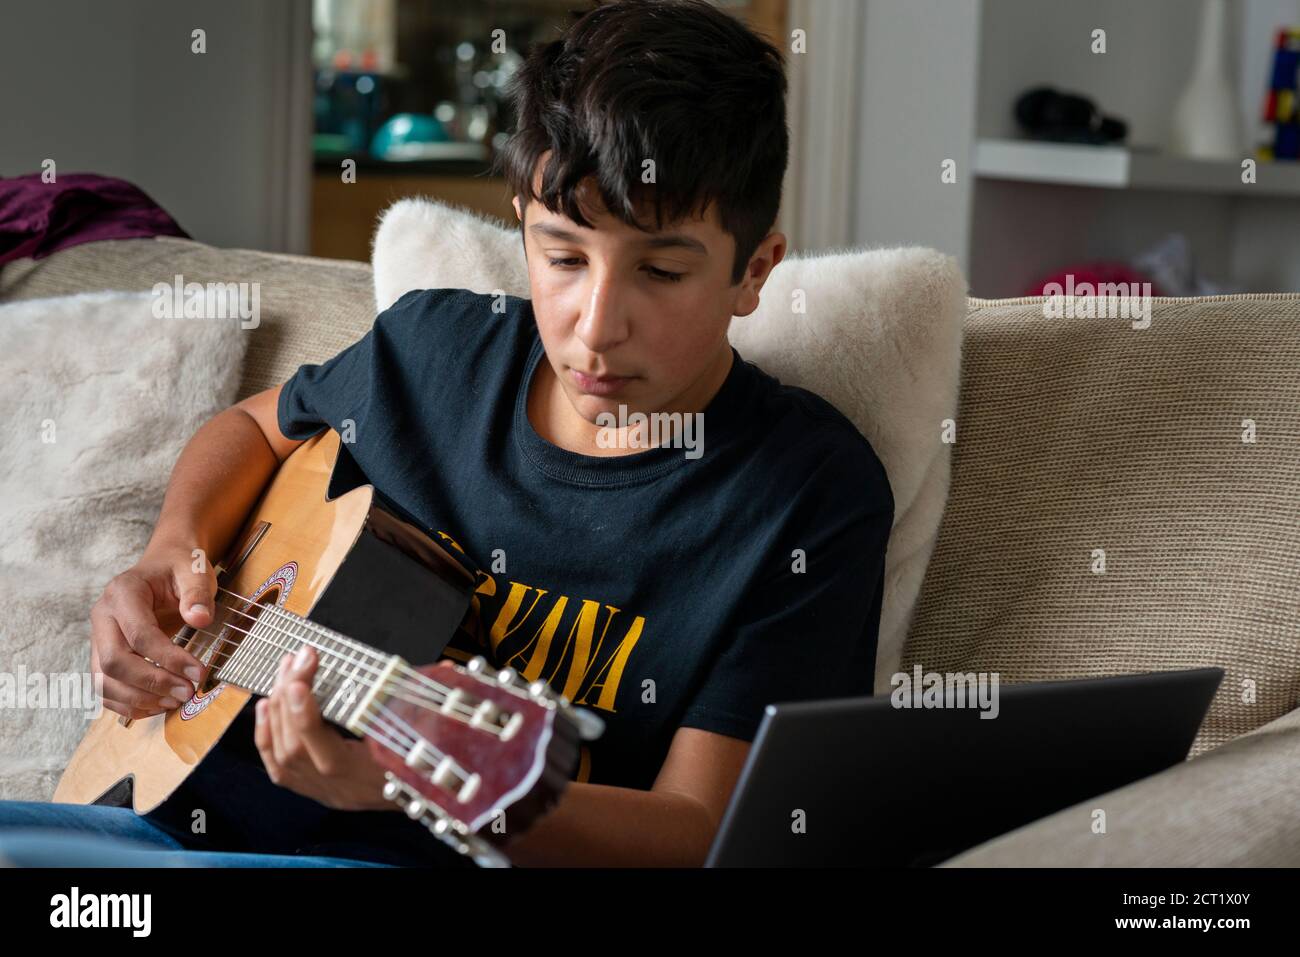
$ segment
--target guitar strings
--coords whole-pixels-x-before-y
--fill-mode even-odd
[[[360,662],[283,630],[270,627],[271,631],[283,634],[319,649],[322,653],[317,677],[327,680],[335,676],[329,669],[334,666],[334,661],[328,659],[336,659],[353,665],[355,670],[365,669],[376,675],[383,673],[381,669]],[[236,626],[228,621],[223,627],[246,636],[247,640],[271,646],[288,654],[298,649],[281,644],[270,638]],[[404,698],[415,703],[425,703],[442,704],[446,697],[439,698],[436,692],[430,694],[422,687],[407,680],[397,671],[393,676],[398,683],[424,696],[423,701],[418,702],[414,699]],[[206,629],[194,629],[195,633],[213,636],[215,645],[234,645],[236,649],[244,643],[235,639],[227,638]],[[258,679],[274,680],[274,671],[278,669],[278,661],[274,664],[268,660],[263,666],[265,674],[256,675]],[[221,677],[219,670],[217,678],[238,685],[237,681]],[[220,668],[230,663],[229,659]]]
[[[387,747],[404,758],[408,755],[417,742],[422,742],[439,760],[440,767],[444,759],[449,759],[453,768],[463,776],[467,776],[466,769],[431,742],[421,736],[405,721],[385,705],[381,704],[379,709],[404,726],[410,741],[398,745],[397,741],[383,736],[369,727],[363,728],[363,732]],[[391,733],[394,737],[403,732],[390,723],[389,729],[382,730],[385,735]],[[379,722],[380,716],[367,714],[362,716]]]
[[[295,622],[306,628],[312,629],[320,633],[327,633],[330,638],[350,646],[366,655],[374,656],[378,653],[369,646],[346,635],[324,627],[304,617],[291,612],[278,604],[270,603],[260,603],[262,607],[281,617]],[[224,586],[218,585],[218,590],[223,591],[249,604],[259,604],[247,596]]]
[[[469,777],[468,770],[417,733],[403,719],[381,704],[381,710],[390,713],[395,720],[400,722],[410,730],[410,743],[400,743],[388,737],[386,732],[377,732],[368,727],[363,729],[364,733],[398,755],[405,757],[417,742],[422,742],[440,757],[439,770],[444,768],[443,760],[450,760],[450,765],[464,779]],[[449,812],[439,804],[439,808],[448,816],[456,817]],[[379,719],[377,715],[365,717]],[[462,818],[455,819],[464,823]],[[429,783],[434,783],[431,777]]]
[[[377,656],[376,652],[366,645],[338,632],[323,627],[278,605],[262,603],[260,607],[285,620],[325,635],[332,640],[348,645],[365,655],[373,658]],[[448,692],[452,690],[447,686],[410,668],[404,660],[400,666],[422,683],[435,687],[441,691]],[[249,604],[260,604],[253,601],[247,596],[221,585],[217,588]],[[259,620],[242,609],[235,609],[230,603],[226,607],[255,620]],[[281,631],[293,637],[300,637],[282,628]]]
[[[392,692],[393,696],[420,706],[444,704],[447,699],[446,695],[439,697],[437,693],[407,679],[396,670],[390,677],[393,683],[413,692],[420,697],[414,697],[396,691]],[[269,638],[238,627],[228,622],[223,627],[247,636],[243,640],[266,644],[289,653],[295,650]],[[214,645],[225,644],[240,646],[243,641],[227,638],[206,629],[194,628],[194,633],[211,636],[214,640]],[[311,644],[323,652],[322,659],[326,656],[356,665],[356,661],[347,656],[304,640],[303,644]],[[457,706],[463,714],[455,714],[438,709],[439,711],[459,720],[473,716],[474,711],[458,703]],[[328,677],[331,673],[319,671],[318,676]],[[428,677],[413,671],[409,673],[420,678]],[[371,667],[371,673],[379,674],[381,670]],[[230,683],[239,686],[238,682],[231,681]],[[249,688],[245,690],[256,691]]]
[[[444,760],[450,760],[452,768],[463,778],[468,776],[466,769],[432,742],[425,738],[383,700],[372,699],[367,705],[367,709],[355,716],[364,734],[405,759],[417,743],[422,743],[442,767]],[[394,696],[418,705],[422,703],[396,693]],[[243,632],[253,640],[267,640],[247,632]],[[484,728],[489,733],[496,733],[494,729]],[[241,609],[230,609],[246,615]],[[227,622],[227,627],[235,627]],[[448,714],[440,709],[439,713]]]
[[[366,707],[378,710],[377,714],[366,710],[355,716],[362,725],[362,733],[371,738],[405,758],[415,744],[421,742],[440,760],[449,757],[442,750],[421,735],[404,719],[389,707],[386,702],[372,699]],[[246,640],[260,641],[271,644],[278,648],[285,647],[275,642],[239,628],[227,622],[226,627],[246,635]],[[204,629],[194,629],[199,633],[212,635],[217,642],[238,644],[229,639],[223,639]],[[426,703],[395,692],[393,696],[417,705]],[[355,661],[328,649],[322,649],[328,654],[346,661]],[[452,765],[463,777],[467,771],[452,758]],[[383,720],[385,716],[391,720],[377,731],[374,726]],[[250,617],[248,613],[228,605],[226,609]],[[486,732],[496,734],[495,728],[481,728]],[[458,715],[451,714],[452,719],[461,720]],[[416,677],[423,678],[427,677],[415,672]],[[438,709],[443,714],[449,713]]]
[[[328,630],[307,619],[294,615],[276,604],[259,603],[231,589],[219,585],[218,590],[223,591],[250,605],[254,605],[283,619],[300,626],[324,634],[331,639],[354,649],[366,657],[381,660],[385,657],[370,647],[355,641],[340,633]],[[243,609],[238,609],[228,603],[225,607],[251,618],[258,619]],[[445,686],[435,682],[441,690],[448,690]]]
[[[217,607],[251,620],[249,630],[237,627],[228,618],[221,627],[244,635],[244,640],[235,640],[204,628],[189,626],[193,634],[200,634],[213,638],[211,646],[204,651],[210,656],[203,664],[210,666],[219,646],[232,644],[236,650],[248,641],[270,645],[287,653],[294,650],[250,629],[263,625],[269,630],[315,648],[322,654],[321,667],[312,681],[324,677],[323,686],[336,674],[326,667],[326,658],[338,659],[355,670],[363,668],[376,675],[382,674],[384,669],[374,663],[386,660],[384,656],[361,643],[338,634],[336,639],[361,652],[365,658],[341,653],[318,642],[280,627],[228,602],[223,604],[218,598]],[[363,734],[405,760],[417,744],[422,744],[438,762],[438,770],[454,769],[463,781],[469,776],[465,768],[418,732],[383,700],[372,698],[354,718]],[[446,704],[449,687],[415,670],[398,657],[396,667],[386,683],[403,686],[403,690],[413,692],[416,698],[397,689],[390,690],[390,695],[418,706]],[[321,627],[270,604],[259,604],[263,611],[269,609],[281,619],[317,630]],[[477,712],[457,698],[454,706],[472,717]],[[223,590],[250,604],[258,604],[232,590],[218,585]],[[462,716],[438,708],[439,713],[463,721]],[[496,729],[486,727],[480,729],[496,735]],[[213,626],[219,622],[218,616],[214,615]],[[455,817],[440,806],[444,814]],[[324,636],[333,639],[337,632]]]
[[[355,659],[286,629],[276,626],[271,622],[249,612],[227,604],[222,606],[227,610],[251,620],[253,626],[261,624],[269,630],[323,651],[325,655],[358,665],[375,674],[382,673],[383,669],[380,665]],[[405,662],[399,660],[399,671],[393,673],[405,681],[407,687],[419,691],[429,688],[434,695],[443,694],[443,698],[434,697],[430,699],[441,704],[448,696],[445,692],[453,690],[439,682],[410,668]],[[287,647],[254,634],[249,630],[239,628],[227,621],[224,626],[239,633],[251,636],[256,641],[261,641],[287,652],[295,650],[292,646]],[[382,655],[364,646],[360,646],[366,655],[378,662],[386,663],[391,656]],[[216,637],[217,642],[238,645],[242,642]],[[411,680],[400,674],[402,670],[415,679],[418,684],[412,684]],[[265,610],[274,606],[260,605]],[[213,634],[205,630],[201,633]]]
[[[413,692],[421,697],[416,698],[394,692],[394,696],[417,705],[443,705],[449,697],[438,690],[447,687],[410,668],[403,661],[390,677],[394,684]],[[353,665],[354,669],[365,669],[375,675],[382,673],[382,669],[358,660],[268,623],[264,623],[248,613],[230,606],[222,606],[228,610],[252,619],[255,624],[265,624],[267,629],[317,648],[322,654],[322,668],[333,666],[325,659],[334,658]],[[245,639],[271,646],[289,653],[296,649],[281,644],[267,637],[239,627],[228,621],[222,626],[243,635]],[[214,640],[212,650],[221,645],[233,645],[237,648],[244,642],[222,636],[207,629],[193,628],[194,633],[211,636]],[[458,700],[455,706],[461,713],[442,712],[458,719],[473,717],[476,711]],[[318,676],[329,678],[333,673],[323,669]],[[259,678],[272,676],[259,674]],[[205,664],[212,664],[208,659]]]
[[[442,750],[421,735],[404,719],[389,707],[386,702],[371,699],[367,707],[377,709],[379,714],[364,711],[354,717],[362,724],[361,732],[404,758],[416,743],[421,742],[440,760],[449,757]],[[376,731],[373,725],[380,721],[384,715],[403,726],[405,731],[390,722],[387,727]],[[227,627],[245,634],[250,640],[275,643],[227,623]],[[399,693],[391,695],[421,707],[427,703]],[[233,643],[231,639],[223,639],[204,629],[194,629],[196,633],[211,635],[219,642]],[[463,777],[466,773],[465,769],[452,758],[452,765]],[[497,734],[496,728],[484,727],[480,729],[491,734]],[[440,714],[447,714],[455,720],[463,720],[458,716],[438,709]],[[343,656],[330,652],[334,657],[343,658]]]
[[[237,591],[218,585],[218,589],[227,593],[250,605],[256,605],[265,611],[269,611],[281,619],[305,628],[358,650],[364,655],[381,660],[386,659],[370,647],[343,634],[323,627],[276,604],[258,603]],[[415,670],[407,662],[398,658],[398,670],[408,675],[407,686],[411,687],[410,680],[444,693],[456,690],[434,679]],[[345,657],[314,642],[308,641],[301,636],[286,629],[274,629],[290,637],[307,643],[340,658]],[[260,618],[227,602],[223,607],[259,623]],[[472,718],[475,708],[466,708],[466,712]],[[374,666],[366,665],[376,671]],[[473,699],[479,701],[484,699]]]

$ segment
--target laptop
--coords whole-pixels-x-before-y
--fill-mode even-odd
[[[986,686],[984,698],[963,694],[967,707],[925,707],[914,690],[905,695],[909,707],[895,707],[891,695],[768,705],[706,862],[706,867],[785,866],[929,866],[1032,821],[1183,762],[1225,672],[1217,667],[1090,679]],[[1090,827],[1088,816],[1080,816],[1079,827]]]

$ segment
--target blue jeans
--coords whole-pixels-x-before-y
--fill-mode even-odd
[[[27,867],[383,867],[392,865],[340,857],[230,852],[187,849],[177,838],[130,808],[0,800],[0,865]]]

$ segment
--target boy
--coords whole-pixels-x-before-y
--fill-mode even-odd
[[[190,697],[196,663],[156,625],[158,613],[177,610],[195,627],[210,624],[214,579],[190,572],[192,548],[221,555],[263,485],[297,444],[326,427],[353,430],[348,450],[387,503],[464,554],[480,569],[475,607],[446,653],[462,661],[475,654],[547,683],[606,722],[555,809],[505,848],[515,864],[692,865],[702,864],[767,703],[871,693],[892,496],[881,462],[854,426],[819,396],[779,383],[742,359],[727,342],[729,321],[755,312],[764,282],[787,248],[775,224],[788,151],[782,54],[734,19],[700,0],[626,0],[587,11],[560,39],[533,52],[514,81],[518,129],[502,153],[529,268],[529,300],[442,289],[408,292],[380,316],[366,337],[324,364],[303,366],[285,385],[248,398],[203,426],[176,464],[157,529],[141,562],[113,581],[93,610],[93,669],[104,670],[106,706],[132,716],[156,714]],[[355,830],[358,857],[418,829],[378,795],[384,778],[362,745],[325,725],[306,690],[316,663],[311,656],[282,668],[275,693],[258,703],[253,743],[269,780],[300,798],[367,822],[394,821],[407,831]],[[679,428],[658,435],[627,417],[638,412]]]

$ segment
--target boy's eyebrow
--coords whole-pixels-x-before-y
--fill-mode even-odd
[[[684,234],[669,234],[649,237],[643,240],[639,240],[638,244],[654,249],[669,248],[682,248],[707,255],[709,250],[701,241]],[[536,231],[553,239],[581,244],[583,240],[578,234],[559,226],[544,222],[534,224],[528,227],[529,231]]]

